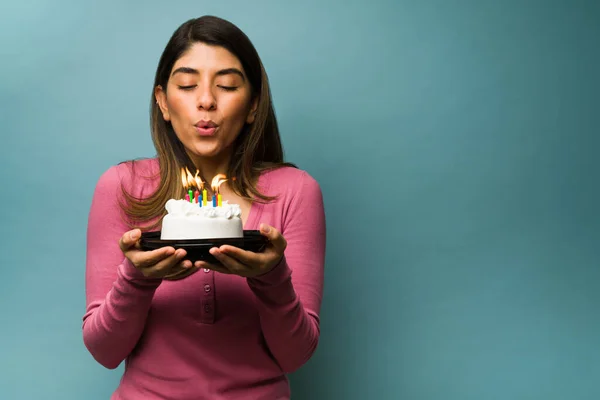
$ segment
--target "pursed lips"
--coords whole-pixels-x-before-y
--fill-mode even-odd
[[[198,133],[202,136],[213,136],[218,126],[214,121],[210,120],[201,120],[194,125]]]

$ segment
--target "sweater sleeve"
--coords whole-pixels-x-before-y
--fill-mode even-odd
[[[248,278],[248,284],[255,295],[264,337],[271,352],[285,373],[293,372],[307,362],[316,349],[320,335],[319,314],[322,300],[326,233],[324,207],[321,190],[317,182],[305,172],[303,172],[300,188],[290,202],[287,214],[282,226],[282,233],[287,242],[287,248],[281,262],[269,272],[258,277]]]
[[[121,195],[121,179],[118,166],[113,166],[101,176],[96,186],[88,219],[86,261],[86,311],[83,317],[83,338],[85,345],[95,359],[106,368],[115,368],[129,355],[141,336],[154,294],[161,280],[145,278],[124,256],[119,247],[119,238],[129,229],[123,221],[119,203]]]

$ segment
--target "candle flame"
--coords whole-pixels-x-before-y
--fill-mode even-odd
[[[220,185],[226,181],[228,180],[224,174],[217,174],[213,179],[211,183],[211,187],[215,193],[219,193],[219,189]]]
[[[192,187],[197,187],[200,191],[203,187],[204,183],[199,176],[200,171],[196,170],[195,176],[194,174],[193,176],[187,167],[183,168],[182,166],[181,171],[181,178],[184,189],[188,189]]]
[[[194,177],[190,172],[186,166],[186,175],[188,186],[189,187],[193,186],[195,184]]]
[[[199,170],[196,170],[196,173],[194,177],[195,185],[198,190],[202,190],[204,185],[204,183],[200,177],[199,176]]]
[[[188,181],[187,182],[186,172],[187,168],[183,168],[182,166],[181,171],[181,178],[183,186],[186,190],[189,186]]]

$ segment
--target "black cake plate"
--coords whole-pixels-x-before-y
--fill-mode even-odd
[[[244,234],[243,238],[218,238],[212,239],[160,240],[160,231],[144,232],[140,240],[141,250],[154,250],[163,247],[170,246],[176,249],[182,248],[186,250],[187,254],[185,258],[193,262],[201,260],[211,263],[220,264],[209,252],[210,248],[222,246],[226,244],[257,253],[263,251],[269,240],[257,230],[244,230]]]

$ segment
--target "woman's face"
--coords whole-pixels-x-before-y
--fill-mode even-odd
[[[241,64],[237,57],[224,48],[200,43],[196,43],[176,61],[171,71],[166,90],[158,86],[155,91],[156,98],[165,120],[170,121],[175,133],[186,149],[192,160],[200,158],[220,158],[231,154],[231,146],[245,124],[253,122],[256,101],[252,101],[251,88]]]

